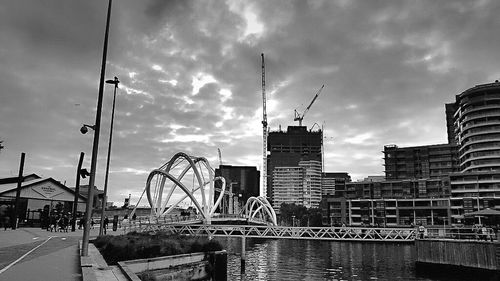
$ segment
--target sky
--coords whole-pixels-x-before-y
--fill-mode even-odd
[[[120,81],[117,93],[108,189],[109,200],[119,206],[130,193],[132,205],[136,203],[144,188],[149,172],[167,162],[177,151],[207,158],[213,168],[219,167],[218,148],[225,165],[262,166],[262,123],[261,52],[265,54],[265,62],[268,123],[271,132],[294,124],[294,111],[303,112],[323,84],[324,88],[302,122],[309,128],[316,124],[324,129],[325,172],[348,172],[354,180],[384,173],[382,149],[384,145],[395,144],[401,147],[446,143],[445,103],[454,102],[456,95],[478,84],[489,83],[499,78],[500,2],[492,0],[434,1],[278,0],[272,1],[170,0],[114,0],[112,8],[105,78],[112,79],[115,75]],[[94,124],[95,120],[104,38],[107,4],[106,0],[1,0],[0,12],[0,139],[5,147],[0,153],[0,177],[18,176],[21,152],[26,152],[24,174],[35,173],[74,186],[79,155],[85,153],[84,167],[90,168],[93,132],[82,135],[79,130],[82,124]],[[110,126],[113,86],[105,85],[96,179],[96,185],[103,189]]]

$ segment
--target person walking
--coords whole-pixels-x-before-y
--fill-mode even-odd
[[[107,234],[107,229],[109,221],[108,217],[106,215],[103,221],[104,233],[105,234]]]
[[[10,222],[10,217],[8,215],[4,215],[3,220],[4,231],[6,231],[9,226]]]

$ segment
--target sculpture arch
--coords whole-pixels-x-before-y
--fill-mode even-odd
[[[245,216],[250,220],[256,217],[258,217],[271,224],[275,226],[277,225],[277,221],[276,214],[274,210],[269,202],[266,198],[262,196],[256,197],[250,197],[247,201],[243,210]]]
[[[165,216],[169,213],[188,197],[192,202],[205,222],[210,223],[212,216],[222,200],[226,186],[224,177],[214,177],[214,172],[206,158],[190,156],[183,152],[179,152],[173,156],[170,160],[161,167],[152,171],[149,175],[147,179],[145,191],[151,208],[151,215],[157,217]],[[214,195],[215,181],[220,181],[222,184],[222,191],[214,203]],[[176,193],[177,199],[173,196],[175,191],[182,191],[182,193]],[[190,187],[188,183],[192,179],[192,183]],[[188,174],[191,178],[185,178]]]

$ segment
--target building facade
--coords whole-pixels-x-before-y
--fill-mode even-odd
[[[440,178],[444,176],[448,176],[450,173],[459,171],[458,148],[455,144],[440,144],[438,145],[432,145],[409,147],[399,147],[395,145],[388,145],[384,146],[385,175],[387,180],[410,179]]]
[[[221,204],[221,208],[220,212],[225,213],[237,213],[249,198],[253,196],[259,196],[260,182],[260,173],[256,167],[248,166],[242,166],[220,165],[219,168],[215,169],[215,176],[221,176],[225,178],[226,182],[226,191],[228,195],[232,195],[232,198],[228,198],[231,196],[225,196]],[[214,198],[218,198],[219,193],[216,189]]]
[[[448,224],[451,220],[450,181],[446,178],[438,179],[424,179],[377,181],[367,181],[346,183],[346,190],[344,196],[340,197],[327,196],[322,199],[323,223],[339,226],[343,224],[357,226],[407,226],[420,224],[427,225],[437,225]]]
[[[469,89],[456,96],[454,106],[456,110],[453,115],[453,133],[449,133],[449,138],[453,137],[459,148],[459,154],[460,172],[450,174],[451,188],[452,214],[453,222],[458,223],[462,222],[465,214],[487,208],[500,209],[500,185],[500,82],[478,85]]]
[[[321,199],[321,162],[310,160],[308,161],[300,161],[298,167],[275,167],[273,175],[273,197],[274,199],[272,205],[276,212],[278,213],[282,203],[301,205],[310,208],[319,208]]]
[[[322,162],[313,160],[309,160],[307,161],[300,161],[299,165],[304,171],[303,197],[303,201],[302,205],[308,208],[319,208],[322,194]]]
[[[322,142],[323,134],[321,130],[307,130],[307,126],[288,126],[287,131],[270,131],[268,137],[267,175],[267,196],[271,204],[275,205],[274,202],[274,195],[283,192],[274,192],[274,175],[283,173],[283,168],[299,168],[299,161],[307,161],[311,160],[319,162],[322,167]]]
[[[331,172],[324,172],[322,175],[322,196],[327,196],[340,197],[344,196],[345,190],[345,186],[347,182],[351,182],[351,178],[348,173],[340,172],[333,173]]]
[[[39,226],[46,227],[48,223],[49,216],[67,215],[73,211],[73,206],[76,196],[77,204],[77,211],[80,215],[85,211],[86,197],[79,195],[75,195],[74,191],[52,178],[41,178],[33,174],[23,177],[19,192],[19,209],[18,211],[19,225]],[[0,179],[0,206],[3,213],[0,216],[10,216],[13,223],[14,213],[17,191],[17,177],[15,178],[6,178]]]

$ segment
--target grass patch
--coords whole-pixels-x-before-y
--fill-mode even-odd
[[[222,245],[218,242],[213,240],[209,240],[205,237],[199,237],[171,234],[167,234],[162,232],[154,233],[142,233],[132,232],[127,234],[118,236],[106,235],[97,237],[93,242],[109,265],[115,265],[120,261],[151,258],[165,256],[191,253],[198,252],[217,251],[222,250]]]

